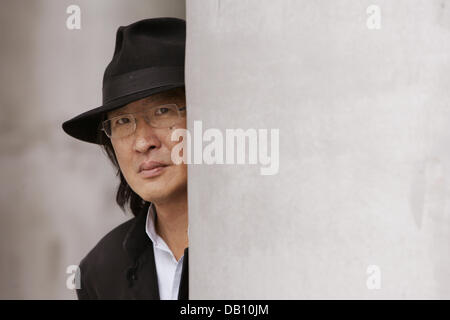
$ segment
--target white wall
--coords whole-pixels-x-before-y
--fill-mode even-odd
[[[187,80],[190,131],[194,120],[203,120],[203,128],[280,129],[280,166],[278,175],[265,176],[259,175],[259,165],[191,165],[189,169],[190,255],[190,297],[194,299],[367,298],[450,298],[450,1],[424,0],[344,0],[340,1],[310,0],[285,1],[261,0],[236,1],[192,0],[187,3],[188,38],[187,53]],[[368,30],[366,9],[373,4],[381,8],[381,29]],[[377,265],[381,273],[381,290],[369,290],[366,284],[369,265]]]

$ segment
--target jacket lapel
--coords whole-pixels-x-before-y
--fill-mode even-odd
[[[145,230],[145,226],[148,210],[150,203],[148,202],[136,217],[134,222],[128,231],[123,242],[123,248],[126,251],[132,262],[128,268],[125,277],[129,284],[131,295],[136,299],[143,299],[160,300],[157,273],[153,248],[153,244]],[[188,300],[189,296],[188,247],[184,251],[184,255],[178,297],[179,300]]]
[[[142,210],[136,217],[134,222],[128,231],[123,242],[123,248],[126,251],[132,262],[128,268],[125,275],[132,297],[136,299],[145,299],[160,300],[157,275],[155,260],[153,250],[153,245],[145,230],[145,226],[148,209],[150,203],[147,203]]]

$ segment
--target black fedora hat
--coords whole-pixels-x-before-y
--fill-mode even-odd
[[[112,60],[105,70],[103,78],[103,101],[102,106],[92,109],[64,122],[62,126],[63,130],[72,137],[83,141],[100,144],[99,136],[102,117],[107,112],[121,107],[129,103],[157,93],[184,86],[184,73],[186,26],[185,21],[181,19],[168,17],[141,20],[130,25],[118,27],[115,48]]]

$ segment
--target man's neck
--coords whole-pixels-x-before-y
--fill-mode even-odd
[[[172,199],[163,203],[152,203],[155,207],[157,215],[155,226],[156,231],[160,237],[164,240],[175,257],[177,261],[180,259],[184,252],[184,250],[188,245],[188,217],[187,194],[179,196],[177,199]]]

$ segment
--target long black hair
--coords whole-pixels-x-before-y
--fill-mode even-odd
[[[121,180],[117,190],[116,198],[116,202],[124,213],[127,205],[128,205],[133,215],[137,216],[150,202],[144,200],[131,189],[122,173],[113,147],[110,139],[106,136],[105,132],[101,130],[102,126],[102,122],[106,119],[106,112],[102,116],[98,129],[97,143],[101,145],[103,151],[104,151],[116,170],[116,175]],[[169,96],[173,96],[177,97],[182,95],[185,99],[185,87],[178,87],[164,92]]]

